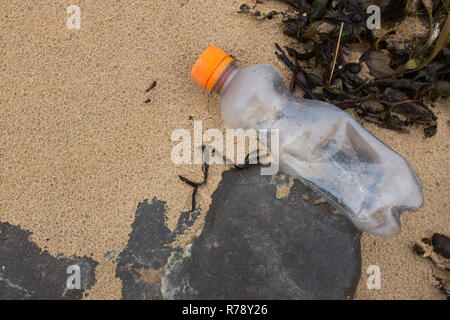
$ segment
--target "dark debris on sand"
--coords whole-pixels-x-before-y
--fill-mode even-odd
[[[450,52],[448,47],[450,26],[448,11],[450,7],[449,0],[419,1],[418,10],[411,10],[414,1],[408,0],[383,1],[380,6],[382,29],[387,31],[377,38],[366,21],[373,15],[366,13],[371,1],[353,0],[279,0],[289,5],[288,9],[282,12],[272,11],[264,15],[257,9],[260,0],[254,5],[242,4],[238,12],[251,16],[259,20],[269,20],[277,16],[282,16],[282,31],[294,40],[288,45],[283,47],[276,43],[276,55],[292,72],[290,89],[300,88],[308,99],[318,99],[332,103],[343,109],[354,109],[359,118],[382,127],[404,133],[409,132],[407,127],[416,124],[423,126],[425,137],[434,136],[437,130],[437,116],[432,112],[433,101],[450,94]],[[395,28],[411,14],[427,22],[429,33],[423,37],[414,36],[406,40],[407,44],[399,48],[384,40],[395,32]],[[359,53],[359,62],[347,61],[346,52]],[[362,72],[362,63],[367,66],[369,74]]]

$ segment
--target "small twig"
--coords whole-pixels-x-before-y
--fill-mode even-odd
[[[343,32],[344,22],[341,22],[340,31],[335,53],[333,60],[332,66],[328,83],[328,86],[332,85],[331,84],[332,79],[336,63],[338,54],[339,51],[342,34]]]
[[[145,93],[147,93],[155,87],[157,83],[156,81],[153,81],[149,87],[145,90]]]
[[[294,70],[292,70],[292,76],[289,87],[290,92],[293,93],[295,88],[295,80],[296,80],[299,69],[299,66],[295,51],[293,52],[294,66]]]
[[[149,87],[145,90],[145,93],[147,93],[155,87],[157,83],[156,81],[153,81]],[[149,98],[145,100],[144,103],[148,103],[152,100]]]
[[[390,102],[385,100],[379,99],[375,99],[374,102],[378,102],[382,104],[388,105],[389,107],[394,108],[398,106],[399,105],[411,103],[420,103],[420,101],[416,100],[410,100],[410,99],[402,101],[394,102]]]
[[[368,119],[364,119],[366,122],[374,124],[382,128],[388,129],[394,131],[396,131],[402,133],[409,133],[409,131],[405,129],[398,127],[394,127],[387,125],[389,124],[382,123],[372,120]]]

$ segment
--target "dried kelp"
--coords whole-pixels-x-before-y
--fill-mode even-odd
[[[411,10],[412,0],[400,0],[385,1],[380,10],[384,32],[380,33],[375,37],[368,25],[367,7],[375,2],[356,0],[279,0],[289,5],[287,11],[262,14],[257,10],[258,0],[251,9],[246,4],[242,5],[239,12],[252,15],[258,19],[271,19],[276,16],[281,17],[283,32],[294,40],[290,45],[282,47],[276,43],[276,56],[291,70],[290,91],[300,88],[305,94],[305,98],[328,101],[344,109],[354,109],[359,117],[379,126],[400,132],[408,132],[407,127],[416,124],[423,126],[426,137],[434,136],[437,129],[437,120],[430,103],[436,99],[450,94],[450,53],[448,49],[450,28],[449,0],[423,0],[419,2],[418,10]],[[395,36],[398,26],[412,15],[421,19],[429,30],[428,34],[422,37],[416,36],[404,40],[400,48],[387,39]]]
[[[419,256],[426,259],[431,262],[429,270],[431,272],[431,276],[435,279],[435,285],[444,295],[450,301],[450,238],[444,234],[434,233],[430,240],[429,238],[424,238],[413,246],[413,252]]]

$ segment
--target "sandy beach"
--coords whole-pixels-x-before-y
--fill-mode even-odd
[[[32,232],[31,241],[54,256],[88,256],[98,262],[95,285],[85,293],[85,299],[121,299],[122,282],[115,275],[116,263],[107,257],[107,253],[120,253],[126,246],[138,203],[155,197],[166,202],[169,229],[174,229],[180,212],[190,210],[192,189],[179,181],[178,174],[200,181],[200,165],[174,165],[170,158],[173,145],[171,134],[177,128],[193,130],[193,120],[202,120],[204,130],[211,128],[226,130],[221,118],[219,98],[201,89],[189,76],[192,65],[203,50],[213,44],[237,58],[240,66],[264,63],[274,66],[288,80],[288,72],[274,53],[274,41],[287,46],[294,41],[280,33],[280,17],[260,22],[249,16],[236,13],[244,0],[214,1],[210,0],[94,1],[13,1],[3,1],[0,19],[0,222],[6,222]],[[438,118],[437,135],[425,139],[422,127],[411,127],[409,134],[402,134],[365,123],[364,127],[408,160],[422,181],[425,203],[420,212],[406,213],[402,216],[403,233],[392,239],[384,239],[366,234],[362,236],[362,275],[355,299],[443,299],[431,275],[431,264],[413,253],[412,248],[415,242],[436,232],[449,235],[450,229],[450,186],[449,135],[450,107],[449,100],[440,99],[433,109]],[[210,169],[208,183],[199,190],[198,201],[202,208],[202,215],[186,235],[177,239],[179,245],[189,243],[200,230],[213,193],[220,181],[222,172],[231,166],[214,165]],[[66,8],[73,3],[81,8],[81,25],[79,30],[68,30]],[[380,266],[382,279],[381,288],[373,291],[367,288],[367,268],[371,265]],[[276,1],[266,1],[258,6],[262,13],[287,7]],[[144,91],[154,80],[158,83],[149,93]]]

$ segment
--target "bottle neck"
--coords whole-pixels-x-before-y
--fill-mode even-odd
[[[225,69],[221,74],[214,85],[211,92],[218,93],[221,97],[224,94],[232,79],[233,79],[240,69],[238,66],[236,66],[234,61],[232,61]]]

